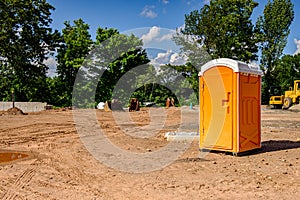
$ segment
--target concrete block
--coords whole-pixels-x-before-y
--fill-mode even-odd
[[[22,110],[22,111],[26,113],[29,112],[37,112],[45,110],[47,103],[43,102],[15,102],[15,107],[16,107]],[[13,103],[11,102],[0,102],[0,109],[1,111],[5,111],[13,107]]]

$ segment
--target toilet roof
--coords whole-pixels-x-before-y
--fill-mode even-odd
[[[211,68],[219,66],[225,66],[230,68],[235,72],[241,72],[254,74],[261,75],[262,73],[262,71],[257,67],[253,65],[248,64],[244,62],[239,61],[227,58],[221,58],[213,60],[212,60],[207,63],[201,67],[201,71],[199,72],[199,76],[202,76],[204,72],[210,69]]]

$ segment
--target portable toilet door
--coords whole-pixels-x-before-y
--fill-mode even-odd
[[[247,151],[261,147],[261,126],[260,111],[261,71],[245,63],[230,59],[224,58],[220,58],[209,62],[202,67],[199,74],[200,82],[199,86],[200,114],[200,149],[218,150],[236,153]]]

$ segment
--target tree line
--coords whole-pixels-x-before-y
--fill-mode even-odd
[[[2,0],[0,4],[0,22],[1,26],[0,39],[0,101],[11,101],[11,92],[15,93],[16,101],[42,101],[57,106],[71,106],[75,79],[81,66],[90,60],[86,59],[92,50],[102,45],[101,51],[109,52],[126,47],[131,47],[125,52],[120,52],[119,56],[107,63],[101,63],[103,71],[101,78],[97,79],[94,103],[111,99],[116,85],[123,75],[132,70],[137,66],[141,66],[142,73],[133,74],[132,79],[126,80],[137,86],[131,96],[136,97],[143,101],[154,101],[162,104],[168,96],[176,99],[177,103],[197,103],[199,66],[212,59],[223,57],[235,59],[247,62],[259,61],[263,74],[262,102],[267,104],[269,96],[269,89],[271,85],[280,85],[284,90],[290,85],[294,79],[299,78],[300,68],[299,55],[283,55],[283,50],[286,45],[294,15],[293,5],[290,0],[269,0],[265,7],[262,15],[258,17],[255,24],[251,21],[251,16],[258,3],[252,0],[212,0],[201,8],[185,15],[185,27],[178,30],[173,39],[175,43],[181,46],[182,53],[186,55],[189,61],[185,64],[178,66],[168,64],[161,68],[162,72],[158,73],[150,63],[146,50],[142,48],[142,40],[133,35],[122,35],[117,29],[98,27],[96,34],[96,41],[92,40],[89,31],[89,25],[81,19],[65,22],[63,30],[51,30],[51,13],[55,8],[45,0]],[[54,56],[57,61],[56,77],[47,77],[48,67],[45,63],[49,56]],[[168,86],[177,84],[181,85],[172,91]],[[185,79],[179,81],[178,73]],[[114,54],[106,53],[107,59]],[[89,87],[88,83],[81,88]],[[180,98],[188,98],[188,102]]]

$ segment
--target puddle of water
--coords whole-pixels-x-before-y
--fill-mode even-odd
[[[14,161],[23,159],[28,157],[29,155],[25,153],[17,152],[0,152],[0,164],[5,163],[11,162]]]

